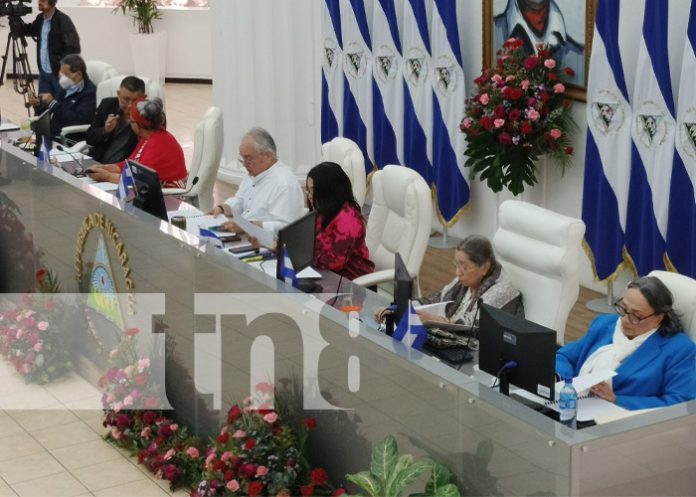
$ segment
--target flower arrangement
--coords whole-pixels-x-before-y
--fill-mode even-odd
[[[21,305],[0,314],[0,354],[12,364],[17,372],[28,382],[43,384],[50,382],[70,372],[73,368],[63,324],[67,310],[65,304],[52,296],[31,294],[24,294]],[[55,293],[59,291],[59,284],[55,276],[45,269],[36,271],[35,280],[37,290],[42,293]]]
[[[252,397],[245,399],[243,407],[235,404],[228,412],[227,423],[207,451],[203,472],[203,479],[192,493],[191,497],[206,497],[214,495],[233,496],[280,496],[301,495],[305,497],[316,495],[328,495],[333,491],[329,485],[327,472],[322,468],[311,469],[305,458],[305,443],[308,432],[316,427],[316,419],[306,419],[301,430],[295,430],[282,420],[282,415],[267,404],[274,387],[270,384],[262,383],[257,386],[257,391],[263,395],[264,401],[257,410],[252,407]],[[332,492],[336,497],[346,492],[342,488]]]
[[[497,53],[497,62],[494,68],[484,68],[481,75],[474,80],[476,87],[475,94],[466,100],[466,114],[460,125],[460,130],[467,135],[466,166],[472,168],[472,176],[479,174],[493,191],[498,192],[507,187],[515,196],[524,191],[524,184],[532,186],[537,182],[535,162],[542,153],[557,159],[564,171],[573,152],[570,139],[571,132],[577,129],[570,113],[570,102],[565,98],[566,88],[562,80],[565,75],[572,76],[574,72],[569,68],[559,68],[548,46],[539,46],[537,55],[527,55],[523,49],[523,41],[511,37]]]

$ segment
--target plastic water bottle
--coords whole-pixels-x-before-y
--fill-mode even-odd
[[[577,392],[573,386],[571,377],[565,377],[565,384],[560,392],[559,399],[559,404],[560,422],[565,425],[570,427],[576,430],[577,425],[576,423],[577,413],[578,397]]]

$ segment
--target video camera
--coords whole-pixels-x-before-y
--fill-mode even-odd
[[[29,4],[32,0],[0,0],[0,17],[8,16],[12,22],[13,19],[18,19],[28,14],[32,14],[32,7],[24,4]]]

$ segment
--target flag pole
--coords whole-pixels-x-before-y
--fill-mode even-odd
[[[607,286],[607,294],[606,298],[602,298],[596,299],[591,300],[586,303],[586,308],[592,311],[602,314],[611,314],[615,313],[614,305],[615,299],[613,291],[613,282],[610,281]]]
[[[433,248],[446,249],[455,248],[461,240],[461,239],[454,237],[448,237],[448,228],[446,224],[443,227],[443,231],[442,235],[438,234],[430,237],[428,245]]]

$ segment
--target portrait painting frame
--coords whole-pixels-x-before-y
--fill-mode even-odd
[[[578,58],[578,67],[574,67],[572,63],[568,65],[575,70],[582,69],[576,73],[582,74],[581,80],[567,84],[567,94],[569,98],[586,103],[587,80],[592,44],[592,40],[597,0],[582,0],[584,4],[584,38],[576,41],[584,48],[582,56]],[[496,47],[501,45],[503,40],[498,41],[494,38],[497,32],[494,8],[495,4],[504,5],[516,0],[482,0],[483,16],[483,67],[490,67],[494,64]]]

